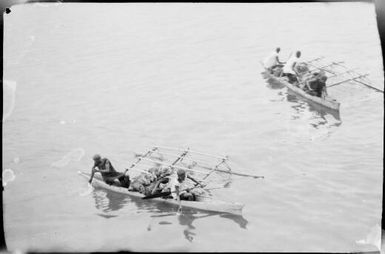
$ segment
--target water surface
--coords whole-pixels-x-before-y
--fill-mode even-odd
[[[281,46],[283,61],[294,50],[300,49],[306,61],[323,55],[331,61],[343,60],[347,65],[369,73],[374,85],[383,90],[382,65],[374,5],[364,3],[235,4],[35,4],[12,7],[12,13],[5,17],[4,64],[4,109],[7,113],[3,126],[3,169],[11,169],[15,178],[8,182],[3,193],[5,238],[9,249],[80,251],[115,251],[121,249],[141,251],[330,251],[337,252],[377,250],[371,243],[380,229],[382,207],[383,129],[383,94],[359,86],[346,84],[330,88],[329,94],[341,102],[340,114],[336,115],[308,104],[283,88],[274,87],[263,79],[260,61],[277,46]],[[134,161],[134,152],[142,153],[155,144],[185,148],[211,153],[229,155],[232,170],[266,176],[259,180],[233,176],[230,188],[214,191],[217,198],[246,204],[241,217],[190,211],[178,217],[174,208],[141,201],[99,189],[88,191],[86,180],[77,174],[78,170],[90,170],[92,154],[99,153],[108,157],[117,169],[122,170]]]

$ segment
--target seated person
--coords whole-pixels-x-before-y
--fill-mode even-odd
[[[273,73],[275,68],[279,67],[283,67],[283,65],[284,63],[279,60],[279,55],[280,49],[281,48],[277,47],[274,52],[273,52],[268,56],[264,59],[263,64],[266,69],[272,73]]]
[[[124,173],[118,172],[115,170],[111,163],[107,158],[103,158],[98,154],[97,154],[93,156],[94,164],[89,182],[91,183],[95,172],[97,172],[101,173],[103,180],[108,184],[113,185],[118,185],[124,187],[129,187],[130,183],[130,180],[129,176]],[[114,181],[119,179],[119,182]]]
[[[286,63],[283,68],[283,71],[281,76],[285,76],[288,78],[288,82],[292,84],[299,84],[297,76],[299,76],[298,75],[295,68],[298,62],[301,55],[301,51],[297,51],[295,55],[291,57],[290,58]]]
[[[303,89],[311,95],[319,97],[323,97],[327,94],[326,91],[326,84],[327,76],[322,72],[315,72],[312,77],[308,79],[304,82],[305,84],[303,88]]]
[[[179,200],[184,200],[195,201],[197,195],[192,191],[189,190],[195,187],[193,186],[188,186],[188,184],[186,180],[189,179],[193,181],[196,185],[200,184],[200,182],[199,182],[189,175],[182,169],[178,169],[177,173],[167,177],[169,180],[167,184],[162,190],[162,192],[169,192],[172,198]]]

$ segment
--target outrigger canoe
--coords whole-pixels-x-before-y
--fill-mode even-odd
[[[228,202],[214,199],[210,198],[200,197],[199,196],[198,201],[181,201],[182,207],[205,211],[233,214],[238,215],[242,215],[242,211],[244,204],[233,202]],[[113,192],[120,193],[133,197],[140,198],[144,197],[144,195],[138,192],[130,191],[126,188],[108,184],[103,181],[100,175],[95,174],[92,182],[92,186],[101,188],[106,189]],[[171,199],[165,199],[160,197],[156,198],[143,200],[143,202],[156,202],[169,204],[173,206],[178,207],[179,205],[177,200]],[[88,180],[90,177],[89,173],[79,171],[79,174]]]
[[[286,78],[282,77],[278,77],[271,74],[265,67],[265,78],[271,79],[272,80],[285,86],[292,91],[302,97],[307,99],[312,102],[330,109],[334,110],[339,111],[340,105],[340,103],[333,98],[329,96],[327,96],[323,98],[316,96],[311,95],[306,92],[300,88],[288,82]]]

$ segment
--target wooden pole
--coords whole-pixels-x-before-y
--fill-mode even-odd
[[[351,73],[355,71],[353,70],[349,70],[341,73],[337,73],[330,76],[327,78],[334,78],[332,77],[340,76],[347,73]]]
[[[141,156],[139,156],[137,160],[133,163],[130,166],[126,171],[129,169],[133,168],[134,167],[144,158],[151,155],[151,154],[157,150],[157,149],[158,148],[154,147],[145,154]]]
[[[384,93],[384,91],[369,85],[363,82],[356,80],[354,80],[354,81],[364,85],[372,89],[377,91],[378,92]]]
[[[320,67],[318,67],[312,64],[309,64],[309,65],[314,67],[316,69],[322,70],[331,74],[335,75],[335,72],[325,69],[324,69]],[[326,65],[325,67],[327,67]]]
[[[191,171],[200,173],[207,174],[207,172],[200,171],[195,169],[191,169],[184,167],[172,165],[165,163],[152,160],[147,158],[143,158],[143,160],[152,162],[157,163],[163,165],[169,166],[175,168],[183,169],[187,171]],[[220,169],[216,169],[216,171],[231,174],[241,176],[257,178],[264,178],[264,176],[251,175],[249,174],[235,172],[227,170]]]
[[[327,86],[328,88],[334,86],[350,81],[355,81],[355,80],[366,76],[369,74],[365,74],[363,75],[362,75],[352,78],[341,81],[328,86]]]
[[[197,173],[207,174],[207,172],[201,171],[194,169],[190,169],[185,167],[173,165],[173,164],[156,161],[148,158],[143,158],[144,162],[145,161],[151,162],[163,165],[174,168],[182,169],[188,171],[199,172]]]
[[[226,156],[214,155],[206,153],[204,153],[196,151],[189,150],[190,154],[191,153],[199,154],[212,157],[222,159],[226,158]],[[175,148],[171,147],[159,146],[153,146],[159,149],[173,150],[176,151],[184,151],[183,149]]]
[[[323,56],[316,58],[305,62],[305,63],[309,63],[313,62],[318,61],[324,58],[324,56]]]

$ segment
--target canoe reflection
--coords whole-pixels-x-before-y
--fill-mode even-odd
[[[299,115],[304,115],[303,111],[306,109],[310,112],[315,116],[322,120],[324,120],[319,122],[319,124],[328,124],[331,126],[340,126],[342,122],[340,116],[340,112],[335,110],[329,109],[311,102],[305,99],[299,99],[297,95],[293,92],[291,90],[287,89],[286,96],[286,100],[290,102],[293,102],[292,108],[295,109],[296,113]],[[327,118],[328,115],[332,116],[336,120],[334,121],[329,121]],[[319,125],[314,125],[315,128]]]
[[[296,111],[297,113],[301,114],[303,108],[307,105],[308,110],[318,116],[324,120],[323,124],[328,122],[326,118],[327,114],[333,116],[336,122],[331,125],[335,126],[339,126],[342,122],[340,116],[340,112],[335,110],[324,107],[310,100],[301,97],[289,89],[287,88],[285,92],[279,92],[283,99],[285,99],[290,102],[296,103],[292,106]],[[279,82],[273,79],[268,78],[266,81],[266,86],[271,89],[278,90],[285,88],[286,86]],[[263,77],[267,78],[263,71],[262,73]]]
[[[130,201],[130,200],[127,196],[121,195],[117,193],[107,191],[99,188],[95,188],[92,194],[95,200],[95,205],[97,209],[102,211],[106,213],[116,211],[122,209],[126,203]],[[108,215],[100,215],[107,218],[111,218],[111,215],[107,216]]]
[[[147,228],[150,232],[154,220],[177,216],[177,207],[166,203],[152,202],[148,200],[142,200],[141,198],[128,196],[118,193],[111,192],[101,188],[96,187],[93,191],[93,196],[95,203],[95,207],[104,213],[98,215],[108,219],[108,218],[117,217],[115,212],[112,216],[109,212],[117,211],[123,208],[128,204],[134,204],[139,212],[146,212],[151,214],[152,222]],[[186,227],[183,231],[184,236],[188,241],[192,241],[195,236],[193,222],[198,219],[214,216],[218,216],[235,222],[242,228],[246,229],[248,222],[243,216],[239,215],[228,214],[204,211],[200,211],[190,208],[182,208],[182,213],[178,217],[179,224]],[[162,226],[166,226],[170,224],[169,222],[162,220],[157,223]]]
[[[278,90],[276,89],[281,89],[285,87],[286,86],[281,83],[276,81],[277,80],[272,79],[268,79],[267,81],[267,85],[266,86],[271,89]]]

